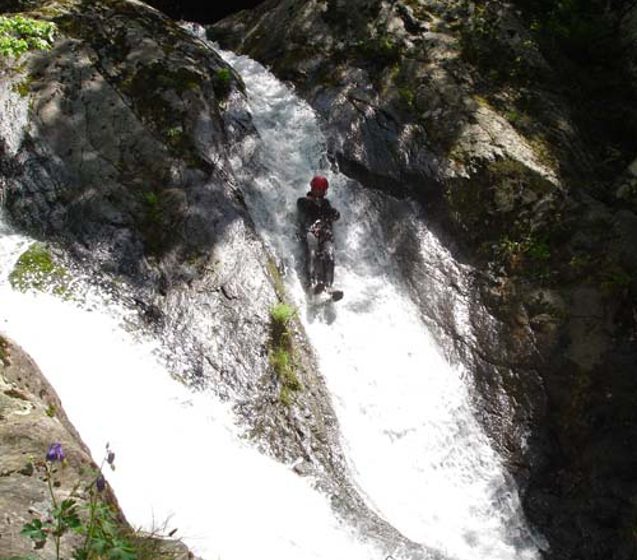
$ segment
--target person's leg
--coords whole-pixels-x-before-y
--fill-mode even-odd
[[[334,279],[334,268],[335,264],[334,253],[334,249],[331,239],[323,243],[322,251],[323,255],[323,264],[324,268],[323,273],[323,279],[327,287],[331,287],[333,283]]]
[[[317,266],[316,259],[317,261],[318,242],[317,238],[310,232],[307,232],[306,236],[307,256],[307,260],[308,278],[311,287],[317,282]]]

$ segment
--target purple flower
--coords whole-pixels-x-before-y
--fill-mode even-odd
[[[115,458],[115,453],[109,450],[108,454],[107,455],[107,462],[112,466],[114,462]]]
[[[101,473],[96,479],[95,483],[97,488],[98,492],[103,492],[106,487],[106,481],[103,475]]]
[[[65,456],[64,452],[60,443],[52,443],[50,446],[48,451],[46,455],[46,460],[51,462],[60,461],[60,462],[64,460]]]

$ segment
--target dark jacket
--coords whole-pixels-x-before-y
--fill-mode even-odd
[[[297,200],[297,207],[300,217],[301,225],[304,229],[308,229],[311,225],[319,219],[330,224],[340,218],[340,213],[332,207],[328,199],[324,197],[312,197],[309,192],[305,197],[302,197]]]

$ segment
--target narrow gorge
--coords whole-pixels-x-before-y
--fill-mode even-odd
[[[117,450],[117,470],[105,473],[122,528],[141,539],[136,558],[334,558],[443,560],[630,559],[635,551],[634,412],[636,349],[635,268],[637,170],[635,166],[635,50],[637,13],[631,4],[606,11],[586,38],[611,52],[599,54],[593,79],[573,48],[579,36],[559,31],[598,15],[596,1],[543,12],[541,2],[327,1],[270,0],[207,25],[177,21],[135,0],[14,0],[0,3],[3,18],[25,17],[54,24],[43,43],[0,57],[0,337],[0,443],[0,558],[69,559],[78,542],[69,534],[61,557],[51,544],[33,549],[21,526],[51,507],[37,461],[54,441],[63,442],[69,467],[56,493],[65,495],[100,462],[106,444]],[[319,172],[330,179],[329,198],[342,215],[335,228],[336,282],[346,294],[341,302],[317,306],[304,290],[304,262],[297,228],[296,201]],[[277,310],[294,310],[285,320],[286,366],[277,361]],[[575,93],[560,79],[582,80]],[[603,100],[594,78],[609,83]]]

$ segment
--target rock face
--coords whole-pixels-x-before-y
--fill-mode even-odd
[[[402,269],[423,314],[450,355],[465,362],[474,373],[483,420],[523,488],[526,514],[551,544],[546,558],[632,558],[637,551],[633,535],[637,489],[634,476],[637,417],[632,404],[637,387],[636,306],[635,215],[634,163],[635,81],[617,77],[634,68],[635,11],[601,10],[595,24],[614,31],[605,38],[580,36],[594,13],[579,13],[576,8],[554,9],[539,2],[517,2],[519,8],[498,2],[466,2],[354,0],[270,0],[249,12],[239,13],[210,27],[209,36],[225,47],[250,55],[293,84],[323,118],[331,157],[341,171],[365,185],[396,197],[410,197],[421,203],[427,224],[460,261],[471,264],[469,326],[453,314],[443,296],[431,297],[433,275],[427,260],[419,254],[417,236],[389,217],[387,229]],[[606,98],[586,80],[588,67],[574,56],[574,45],[584,45],[591,54],[596,48],[615,53],[598,80],[615,85]],[[452,268],[436,271],[447,285],[457,285]],[[570,89],[563,86],[564,75],[578,85]],[[604,154],[601,138],[614,146]],[[559,42],[552,33],[560,26],[563,34]]]
[[[236,151],[251,159],[243,140],[254,134],[239,78],[210,48],[158,12],[140,3],[113,0],[105,2],[29,2],[30,15],[55,21],[60,33],[51,51],[30,53],[18,61],[3,61],[1,112],[15,117],[2,123],[2,188],[6,207],[14,226],[54,243],[62,258],[94,276],[94,280],[138,308],[149,326],[180,352],[170,357],[175,372],[188,382],[212,388],[223,397],[251,400],[261,377],[271,376],[267,350],[270,307],[278,300],[274,287],[276,272],[254,231],[227,160]]]

